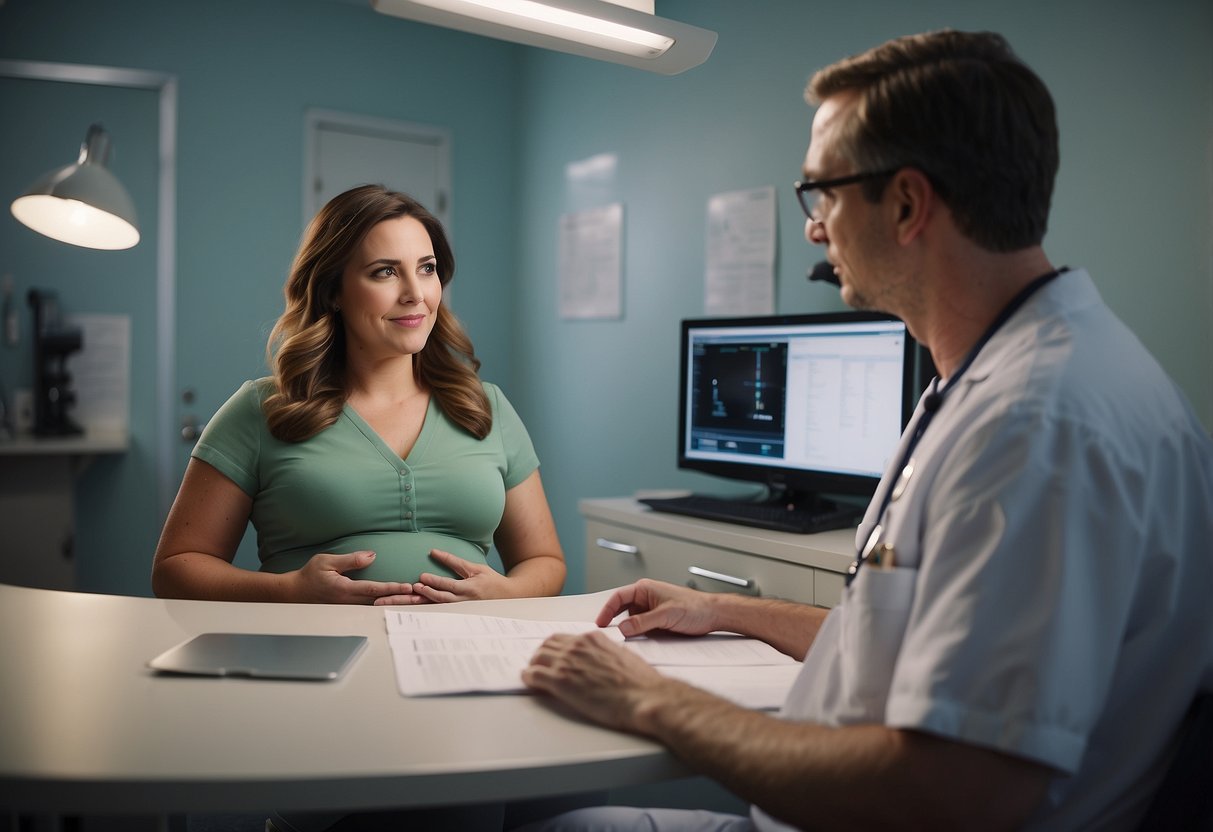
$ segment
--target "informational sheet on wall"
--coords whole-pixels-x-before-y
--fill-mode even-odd
[[[566,319],[616,319],[622,317],[623,203],[608,205],[561,215],[559,231],[559,266],[560,316]]]
[[[75,392],[76,401],[70,412],[71,418],[86,429],[97,431],[127,431],[129,426],[131,355],[130,351],[131,319],[127,314],[77,314],[67,318],[66,325],[81,328],[82,348],[66,357],[65,367],[70,376],[70,388]]]
[[[775,306],[776,201],[774,186],[713,195],[708,201],[707,214],[705,289],[705,315],[728,317],[774,314]]]
[[[564,211],[575,212],[623,201],[619,190],[617,173],[619,166],[618,154],[607,152],[567,163],[565,167],[565,196]]]

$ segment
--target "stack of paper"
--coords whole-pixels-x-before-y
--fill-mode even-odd
[[[414,611],[387,609],[385,615],[399,690],[406,696],[434,695],[477,692],[522,692],[521,672],[546,637],[559,633],[575,634],[597,630],[633,651],[664,674],[689,682],[747,707],[769,709],[779,708],[799,669],[801,664],[759,640],[723,633],[691,638],[675,636],[625,639],[616,627],[598,629],[593,623],[542,621],[447,613],[418,613]]]

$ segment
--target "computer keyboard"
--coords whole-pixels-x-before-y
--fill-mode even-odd
[[[781,503],[763,503],[717,498],[700,494],[668,498],[643,498],[638,501],[658,511],[793,533],[814,533],[855,526],[862,515],[862,509],[854,506],[842,505],[820,511],[813,511],[788,507]]]

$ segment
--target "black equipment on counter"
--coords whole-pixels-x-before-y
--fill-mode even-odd
[[[59,436],[81,434],[83,429],[67,417],[67,410],[76,400],[75,394],[69,389],[70,377],[65,367],[66,357],[81,348],[83,341],[81,329],[64,327],[60,318],[56,293],[51,291],[31,289],[28,294],[28,301],[33,311],[34,325],[34,434],[40,436]]]

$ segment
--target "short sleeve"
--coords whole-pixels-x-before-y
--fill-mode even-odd
[[[539,461],[531,439],[520,417],[502,392],[496,385],[485,383],[484,387],[492,406],[494,423],[494,431],[499,437],[506,458],[506,469],[504,475],[504,484],[507,491],[522,482],[539,468]]]
[[[1130,549],[1103,529],[1127,530],[1132,510],[1117,499],[1133,490],[1114,473],[1123,466],[1105,464],[1114,452],[1078,424],[1016,412],[1012,418],[977,432],[955,452],[967,458],[953,464],[932,492],[947,496],[946,504],[934,505],[917,597],[888,702],[888,721],[1023,755],[1066,771],[1076,771],[1112,680],[1137,566]],[[1104,508],[1121,516],[1117,524],[1100,523],[1096,513]]]
[[[190,456],[209,464],[232,481],[250,497],[255,497],[259,489],[258,462],[263,435],[266,429],[261,404],[263,383],[254,381],[246,381],[219,409],[209,421]]]

